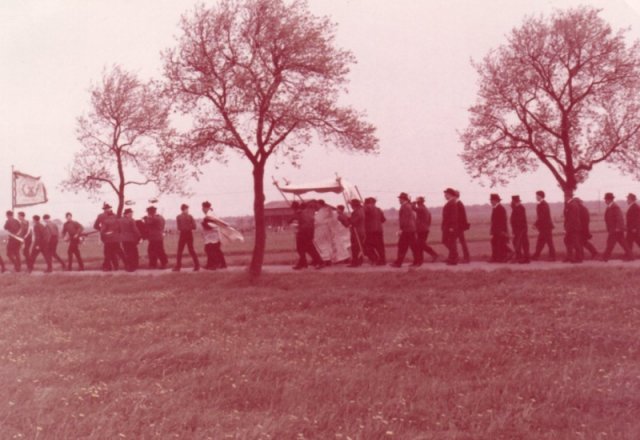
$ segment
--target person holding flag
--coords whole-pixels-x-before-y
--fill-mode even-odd
[[[7,219],[4,226],[4,229],[9,235],[6,252],[7,256],[14,266],[15,271],[20,273],[21,269],[20,248],[23,240],[18,235],[21,228],[20,222],[14,218],[14,214],[13,211],[7,211],[6,214]]]

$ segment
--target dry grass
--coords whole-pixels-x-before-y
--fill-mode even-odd
[[[633,270],[608,268],[597,272],[577,269],[538,273],[424,273],[265,275],[260,285],[250,285],[242,274],[169,275],[153,277],[0,277],[0,388],[0,438],[59,439],[233,438],[240,439],[632,439],[640,439],[640,294],[637,289],[640,276]]]

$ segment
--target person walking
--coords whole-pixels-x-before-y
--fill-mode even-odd
[[[67,260],[67,265],[66,269],[71,272],[73,263],[73,258],[75,257],[78,264],[79,271],[84,271],[84,266],[79,247],[81,242],[81,238],[84,228],[80,223],[74,220],[71,213],[67,212],[65,216],[66,220],[63,226],[62,233],[62,239],[68,239]]]
[[[180,271],[183,254],[185,246],[186,246],[193,262],[193,271],[199,271],[200,265],[197,254],[194,249],[194,242],[193,231],[196,230],[196,223],[193,217],[189,213],[189,206],[185,204],[181,204],[181,213],[176,218],[176,224],[179,234],[178,247],[177,249],[176,264],[172,271]]]
[[[20,252],[21,242],[19,232],[20,234],[21,224],[16,218],[15,220],[13,211],[6,211],[6,217],[7,219],[3,229],[9,233],[9,235],[7,243],[6,254],[9,260],[14,266],[14,270],[17,272],[21,272],[21,257]],[[1,266],[5,266],[3,262]]]
[[[629,261],[633,259],[630,249],[626,242],[624,233],[625,229],[624,217],[621,209],[615,202],[613,193],[605,193],[605,202],[607,206],[604,216],[608,235],[607,240],[606,248],[603,254],[603,261],[607,262],[610,258],[616,243],[622,247],[625,254],[624,260]]]
[[[384,213],[380,208],[376,206],[376,199],[372,197],[365,198],[364,208],[365,220],[365,247],[371,260],[378,266],[382,266],[386,265],[386,253],[385,251],[383,225],[386,221]]]
[[[640,247],[640,207],[637,203],[637,198],[635,194],[629,193],[627,197],[628,208],[626,214],[627,232],[626,239],[631,252],[635,243]]]
[[[551,215],[549,205],[545,199],[545,192],[541,190],[536,192],[537,205],[536,210],[537,217],[533,227],[538,231],[536,246],[532,259],[537,261],[540,257],[541,253],[545,246],[548,248],[550,261],[556,261],[556,253],[553,238],[553,232],[554,226]]]
[[[584,259],[583,245],[584,227],[582,220],[582,215],[579,201],[574,197],[573,197],[566,201],[564,211],[565,244],[567,254],[564,262],[577,263],[582,263]]]
[[[120,239],[124,256],[124,260],[125,270],[128,272],[135,272],[139,267],[139,258],[138,245],[141,239],[141,233],[138,227],[138,222],[133,217],[133,210],[130,208],[126,208],[123,213],[123,217],[119,219],[120,227]]]
[[[101,221],[100,226],[100,236],[104,246],[104,258],[102,270],[106,272],[119,270],[119,259],[124,260],[121,246],[120,245],[120,219],[115,215],[111,209],[107,209]]]
[[[49,257],[53,260],[55,259],[61,266],[63,271],[66,270],[66,267],[63,259],[58,255],[57,250],[59,242],[60,235],[58,226],[51,219],[49,214],[45,214],[42,218],[44,220],[45,226],[49,229],[50,233],[49,244]]]
[[[458,264],[457,240],[460,229],[459,218],[460,209],[456,197],[457,192],[451,188],[447,188],[444,192],[444,194],[446,201],[442,211],[442,223],[441,227],[442,231],[442,238],[443,244],[448,248],[448,256],[446,262],[447,265],[454,265]]]
[[[349,267],[358,267],[362,265],[364,258],[364,251],[363,246],[365,239],[365,214],[360,199],[351,199],[350,204],[352,211],[349,218],[350,232],[351,255],[352,255]]]
[[[164,242],[165,220],[161,215],[157,214],[157,209],[154,205],[147,208],[147,216],[144,217],[147,232],[148,248],[148,256],[150,268],[155,269],[159,268],[161,270],[165,269],[168,263],[168,259],[164,247]]]
[[[401,268],[408,249],[411,249],[413,257],[411,266],[416,267],[422,264],[421,252],[418,249],[416,239],[416,221],[414,211],[407,193],[402,192],[398,197],[400,203],[399,218],[399,236],[397,248],[397,255],[396,260],[390,265],[397,268]]]
[[[583,249],[589,251],[591,255],[591,258],[595,260],[598,256],[598,252],[594,245],[591,243],[592,235],[590,231],[590,219],[591,215],[588,209],[580,198],[576,197],[575,200],[579,204],[580,212],[581,232],[582,230],[581,239],[581,244]]]
[[[203,236],[207,261],[205,268],[209,270],[224,269],[228,266],[221,248],[221,237],[219,227],[226,224],[215,216],[210,202],[206,201],[202,203],[202,209],[204,216],[202,223]],[[320,257],[316,250],[317,259],[321,262]]]
[[[20,223],[21,228],[18,234],[23,240],[23,254],[25,265],[29,263],[33,240],[33,234],[29,222],[26,218],[26,214],[22,211],[18,213],[18,220]]]
[[[492,255],[490,262],[495,263],[504,263],[508,261],[509,255],[508,241],[509,237],[507,221],[507,213],[505,208],[501,204],[501,199],[499,195],[494,193],[490,195],[490,202],[492,207],[491,224],[490,228]]]
[[[52,273],[52,261],[49,253],[50,243],[50,229],[45,226],[41,221],[40,216],[34,215],[32,219],[33,221],[33,234],[34,238],[33,247],[28,264],[28,271],[30,274],[33,270],[37,258],[41,253],[46,263],[46,268],[45,273]]]
[[[513,235],[513,242],[515,254],[514,262],[521,264],[530,264],[528,229],[525,207],[522,204],[519,196],[515,194],[512,198],[512,213],[510,218]]]
[[[465,231],[470,230],[470,224],[467,217],[466,209],[464,205],[460,199],[460,192],[457,190],[455,190],[455,197],[458,209],[458,224],[457,241],[459,241],[462,250],[463,256],[462,263],[466,264],[470,263],[470,254],[466,240]]]
[[[425,204],[425,198],[421,196],[417,198],[413,208],[416,215],[416,228],[417,246],[422,257],[423,257],[425,252],[430,255],[433,263],[437,260],[438,255],[431,246],[428,245],[428,240],[432,219],[431,213]]]

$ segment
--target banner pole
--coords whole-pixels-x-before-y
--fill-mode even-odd
[[[14,165],[12,165],[11,168],[11,176],[12,200],[12,211],[16,210],[15,209],[16,190],[15,186],[14,169]]]

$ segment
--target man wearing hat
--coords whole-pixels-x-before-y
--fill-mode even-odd
[[[460,192],[457,190],[455,190],[455,195],[456,201],[458,208],[458,219],[459,229],[457,239],[460,243],[463,255],[462,263],[466,264],[470,263],[470,255],[468,247],[465,236],[465,231],[470,230],[470,225],[467,218],[466,209],[464,205],[460,199]]]
[[[401,206],[399,212],[399,237],[397,247],[397,255],[396,260],[390,265],[397,268],[401,267],[407,252],[410,247],[413,257],[412,266],[416,267],[422,264],[421,254],[416,245],[416,227],[415,214],[411,205],[409,195],[403,191],[398,197]]]
[[[603,261],[608,261],[614,248],[616,243],[620,244],[625,253],[624,259],[628,261],[632,259],[631,251],[625,239],[624,233],[625,229],[624,217],[621,209],[614,201],[614,195],[611,193],[605,193],[605,202],[607,206],[604,216],[608,234],[606,248],[603,254]]]
[[[590,219],[591,215],[588,209],[580,198],[576,197],[575,196],[575,200],[578,204],[580,209],[581,235],[581,242],[583,250],[589,251],[591,255],[591,258],[595,260],[598,256],[598,252],[594,245],[591,243],[592,235],[590,231]]]
[[[119,255],[124,261],[124,256],[120,247],[118,234],[115,230],[119,229],[118,221],[110,205],[105,202],[102,207],[102,213],[97,216],[93,226],[95,230],[100,232],[100,237],[103,244],[103,255],[104,255],[102,267],[103,271],[118,270],[118,259]],[[107,225],[104,224],[106,220]]]
[[[425,204],[425,198],[421,196],[416,199],[416,202],[413,207],[416,215],[416,225],[417,247],[419,251],[422,259],[425,252],[431,256],[434,263],[437,259],[438,255],[431,246],[429,246],[427,241],[429,235],[432,218],[431,214]]]
[[[545,199],[545,192],[539,189],[536,193],[537,204],[536,209],[537,217],[534,226],[538,231],[538,235],[534,254],[532,257],[533,260],[538,260],[545,245],[548,247],[550,260],[555,262],[556,256],[552,233],[554,228],[549,205]]]
[[[124,258],[125,271],[132,272],[137,270],[139,266],[139,258],[138,245],[142,237],[141,231],[139,230],[138,223],[133,217],[133,211],[130,207],[123,211],[123,216],[120,220],[120,236]]]
[[[522,204],[519,196],[515,194],[512,198],[512,211],[510,220],[513,234],[513,242],[515,254],[515,258],[514,261],[520,264],[528,264],[530,261],[528,231],[528,227],[525,208]]]
[[[148,251],[149,266],[153,269],[165,269],[168,263],[168,259],[164,247],[164,242],[165,220],[161,215],[157,214],[157,209],[154,205],[147,208],[147,216],[144,217],[145,224],[147,229]]]
[[[383,225],[386,221],[383,211],[376,205],[376,199],[372,197],[365,198],[364,206],[365,222],[365,251],[369,257],[375,264],[381,266],[386,265],[386,256],[384,242]]]
[[[584,233],[584,228],[582,215],[579,201],[574,196],[566,201],[564,211],[565,244],[567,253],[565,262],[576,263],[582,263],[584,259],[583,243]]]
[[[455,189],[447,188],[444,192],[444,196],[447,201],[442,210],[442,242],[448,249],[448,257],[445,264],[452,265],[456,265],[458,262],[457,243],[458,235],[460,230],[459,217],[460,210],[458,206]]]
[[[637,203],[637,196],[631,192],[627,197],[628,208],[626,213],[627,229],[627,234],[626,239],[631,252],[635,243],[640,246],[640,208]]]
[[[507,216],[506,209],[501,204],[501,199],[499,195],[494,193],[490,195],[490,202],[492,206],[491,223],[490,229],[492,253],[491,259],[490,261],[494,263],[503,263],[507,261],[509,257],[509,251],[508,244],[509,236],[507,222]]]
[[[79,247],[83,230],[83,226],[78,222],[73,220],[73,215],[68,211],[65,216],[66,220],[62,229],[62,237],[63,241],[68,236],[67,263],[67,270],[71,272],[74,255],[75,257],[80,271],[84,271],[84,266]]]
[[[361,201],[358,199],[351,199],[350,204],[352,211],[349,221],[350,229],[350,239],[352,259],[348,267],[357,267],[361,266],[363,262],[364,252],[363,246],[365,239],[365,216]]]
[[[21,228],[20,222],[14,218],[14,213],[11,211],[6,211],[6,217],[7,219],[4,226],[4,230],[10,234],[7,243],[6,253],[9,260],[13,263],[16,272],[21,272],[21,262],[20,251],[21,241],[17,239]],[[2,268],[5,263],[1,263]]]
[[[176,265],[172,271],[180,271],[182,258],[185,246],[186,246],[193,262],[193,270],[198,271],[200,267],[199,261],[193,245],[193,231],[196,230],[196,224],[194,218],[189,213],[189,207],[185,204],[181,204],[181,213],[176,218],[176,224],[179,234],[178,246],[176,260]]]

